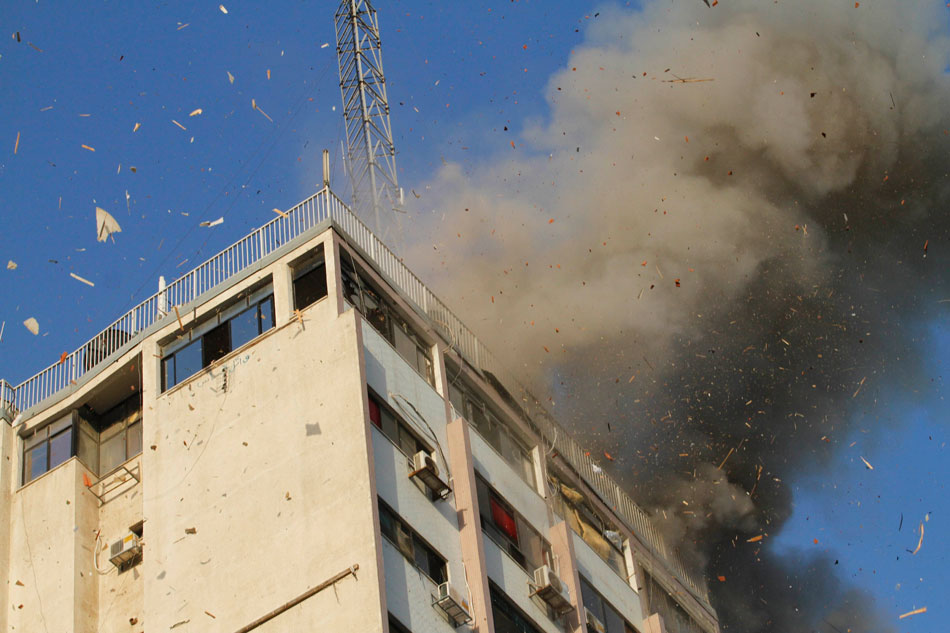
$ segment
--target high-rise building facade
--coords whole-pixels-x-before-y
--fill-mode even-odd
[[[685,569],[637,505],[493,358],[473,334],[326,188],[137,305],[77,350],[17,386],[0,383],[0,631],[97,633],[282,631],[432,633],[469,630],[484,633],[719,633],[703,582]]]

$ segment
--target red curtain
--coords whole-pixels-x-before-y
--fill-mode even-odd
[[[517,529],[514,517],[507,509],[492,497],[490,501],[492,519],[496,526],[510,539],[517,544],[518,540]]]
[[[371,420],[377,427],[381,428],[381,416],[379,404],[371,397],[369,400],[369,412]]]

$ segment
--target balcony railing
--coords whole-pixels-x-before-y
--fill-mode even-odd
[[[446,339],[473,365],[492,374],[518,403],[529,423],[574,469],[623,520],[644,546],[663,562],[669,572],[681,580],[710,612],[705,584],[688,571],[654,526],[648,515],[600,467],[595,471],[593,461],[547,412],[541,404],[513,375],[503,368],[470,329],[408,269],[396,255],[327,187],[291,209],[257,229],[140,303],[70,354],[12,389],[3,381],[1,399],[9,398],[16,411],[26,411],[74,383],[84,374],[119,350],[134,337],[161,320],[174,317],[174,308],[193,301],[324,221],[331,220],[350,242],[358,246],[395,287],[422,310]]]

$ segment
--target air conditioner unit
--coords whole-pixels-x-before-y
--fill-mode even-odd
[[[471,621],[472,619],[468,603],[454,587],[448,581],[439,585],[436,592],[432,594],[432,603],[444,613],[452,626],[456,628]]]
[[[409,478],[418,478],[425,486],[433,491],[439,496],[444,498],[450,490],[449,486],[441,479],[438,467],[434,458],[427,452],[423,450],[416,453],[412,458],[412,469],[409,474]]]
[[[559,616],[569,612],[574,608],[571,599],[569,591],[561,580],[547,564],[534,571],[534,589],[533,593],[549,605]]]
[[[135,534],[130,532],[123,538],[112,543],[110,549],[110,562],[121,569],[141,553],[142,549],[138,538]]]
[[[588,633],[606,633],[605,625],[588,609],[585,607],[587,629]]]

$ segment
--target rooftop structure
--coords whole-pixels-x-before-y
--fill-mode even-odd
[[[647,516],[492,355],[474,334],[326,187],[143,301],[62,360],[15,386],[0,382],[0,567],[10,574],[0,586],[0,630],[180,631],[314,630],[540,632],[718,632],[703,580],[689,574]]]

